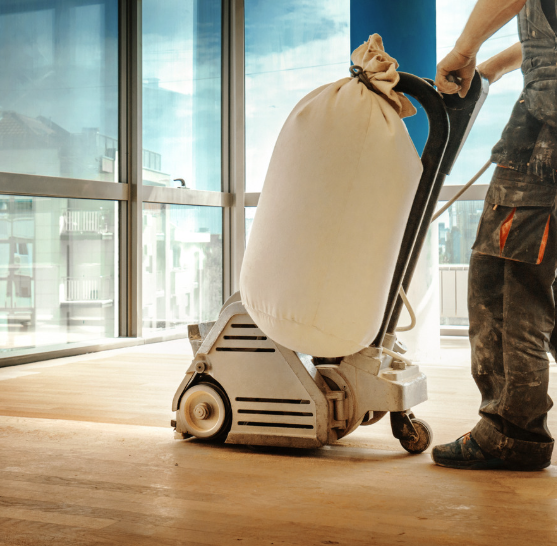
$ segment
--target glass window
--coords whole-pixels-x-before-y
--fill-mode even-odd
[[[70,343],[96,339],[117,337],[118,333],[117,310],[118,305],[117,280],[118,259],[117,254],[117,203],[106,201],[0,195],[0,352],[18,349]]]
[[[439,219],[440,304],[441,325],[468,326],[467,297],[468,271],[470,256],[483,206],[483,201],[459,201],[449,208]],[[515,70],[490,86],[488,97],[454,166],[452,173],[447,179],[446,184],[464,184],[489,160],[492,148],[499,139],[523,86],[523,78],[520,70]],[[477,0],[464,0],[456,3],[450,0],[437,0],[437,60],[443,58],[452,48]],[[484,43],[478,55],[478,64],[519,41],[516,17]],[[493,165],[476,184],[489,184],[493,172]]]
[[[245,207],[245,243],[247,247],[249,239],[253,222],[255,217],[256,207]]]
[[[271,1],[255,0],[245,0],[245,61],[246,69],[245,92],[246,116],[246,191],[251,192],[261,191],[275,141],[290,111],[310,91],[322,85],[349,76],[350,54],[349,0],[323,0],[319,2],[292,0]]]
[[[118,182],[118,0],[112,0],[20,0],[0,2],[0,171],[27,174],[66,177]]]
[[[144,203],[143,215],[143,327],[147,330],[153,330],[184,326],[190,323],[216,320],[222,305],[223,267],[222,208]]]
[[[441,325],[468,325],[467,298],[468,272],[471,253],[483,207],[483,201],[457,201],[442,214],[438,221],[439,240],[440,300]]]
[[[143,0],[143,178],[144,184],[172,187],[184,185],[191,189],[221,191],[221,0]]]
[[[490,86],[488,97],[479,114],[464,147],[461,152],[450,175],[445,184],[464,184],[489,160],[492,148],[499,139],[523,86],[523,78],[520,70],[516,70]],[[462,30],[477,0],[464,0],[457,2],[450,0],[437,0],[437,60],[441,60],[453,47],[456,39]],[[519,41],[517,30],[516,17],[503,27],[483,44],[478,55],[478,64]],[[486,185],[490,181],[493,171],[492,166],[477,183]]]

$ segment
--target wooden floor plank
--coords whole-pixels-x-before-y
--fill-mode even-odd
[[[409,456],[392,436],[388,419],[360,429],[334,446],[313,450],[262,449],[174,440],[169,425],[170,401],[188,363],[187,355],[155,353],[152,346],[147,354],[122,350],[111,355],[21,367],[20,373],[0,374],[0,546],[87,546],[91,545],[190,546],[274,545],[295,546],[334,544],[355,546],[396,544],[417,546],[557,544],[557,466],[540,473],[454,471],[433,466],[428,454]],[[456,351],[449,366],[426,365],[430,400],[415,409],[417,414],[430,422],[438,441],[451,441],[476,423],[479,397],[466,365],[465,351]],[[551,366],[551,390],[555,399],[557,368]],[[552,412],[549,426],[557,431],[556,416]]]

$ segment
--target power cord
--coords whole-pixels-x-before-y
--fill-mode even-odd
[[[438,210],[432,217],[432,223],[438,218],[453,204],[483,175],[492,164],[491,159],[482,166],[482,167],[457,193],[456,195]],[[416,315],[402,287],[399,289],[399,294],[410,316],[411,321],[410,325],[396,328],[395,332],[403,332],[412,330],[416,324]],[[391,352],[384,348],[383,351],[392,356]],[[403,360],[398,353],[395,353],[399,359]]]

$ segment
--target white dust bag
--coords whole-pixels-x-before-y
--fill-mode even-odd
[[[401,118],[416,113],[408,98],[392,90],[399,80],[396,61],[385,53],[381,37],[376,34],[351,54],[353,63],[363,68],[373,87],[373,92],[356,78],[345,78],[314,90],[297,104],[283,126],[274,149],[257,209],[243,263],[240,280],[241,299],[249,314],[263,332],[276,342],[292,350],[320,357],[344,356],[357,352],[373,341],[380,327],[403,234],[422,171],[422,164]]]

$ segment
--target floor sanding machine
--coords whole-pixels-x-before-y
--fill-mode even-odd
[[[406,73],[400,73],[400,80],[395,90],[415,98],[426,112],[429,123],[429,134],[422,156],[423,172],[411,210],[389,292],[386,308],[376,311],[383,314],[382,326],[373,344],[358,353],[335,359],[319,358],[294,352],[276,343],[260,330],[244,308],[238,292],[228,299],[215,322],[193,324],[188,327],[194,358],[176,392],[173,402],[176,418],[171,422],[177,438],[194,438],[237,444],[313,448],[333,443],[361,426],[374,424],[389,412],[394,436],[409,453],[421,453],[431,444],[432,434],[427,423],[415,417],[411,408],[427,399],[426,376],[404,355],[406,348],[396,337],[397,324],[418,258],[432,220],[445,177],[449,174],[488,92],[488,83],[477,72],[467,96],[463,99],[455,95],[440,95],[431,81]]]

